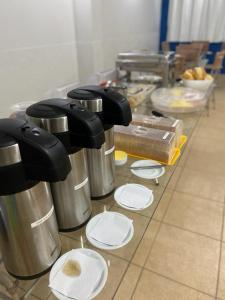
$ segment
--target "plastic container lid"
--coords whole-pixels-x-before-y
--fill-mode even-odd
[[[161,88],[154,91],[151,95],[152,103],[155,108],[161,111],[177,113],[188,113],[198,111],[202,109],[206,105],[207,99],[204,92],[194,89],[186,87],[175,87],[171,88]]]

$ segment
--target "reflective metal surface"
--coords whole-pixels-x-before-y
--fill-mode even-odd
[[[115,173],[114,150],[114,140],[113,127],[105,132],[105,142],[100,149],[87,149],[88,167],[90,179],[91,197],[101,197],[106,195],[113,191],[115,184]]]
[[[101,98],[97,98],[93,100],[74,99],[71,99],[73,103],[77,104],[78,103],[80,104],[92,112],[101,112],[103,109],[102,104],[102,100]]]
[[[17,163],[21,161],[20,151],[19,149],[19,145],[17,144],[15,144],[10,146],[4,147],[0,147],[0,167],[5,166]]]
[[[90,217],[91,213],[91,208],[90,191],[89,187],[86,157],[84,148],[80,151],[73,154],[69,156],[72,167],[72,170],[68,176],[64,181],[51,184],[51,188],[55,207],[58,224],[60,229],[63,230],[74,228],[79,226],[85,222]]]
[[[162,53],[152,52],[148,50],[141,50],[135,51],[128,51],[130,52],[118,53],[116,63],[117,73],[120,77],[120,71],[125,71],[127,72],[126,76],[128,81],[131,81],[131,72],[135,71],[140,72],[148,72],[146,73],[153,72],[162,75],[163,79],[163,86],[168,86],[170,82],[172,83],[174,79],[173,75],[175,64],[175,52]]]
[[[61,248],[51,194],[49,184],[40,181],[37,185],[30,189],[13,195],[0,196],[0,245],[3,258],[6,269],[12,274],[16,276],[33,276],[42,272],[49,268],[53,264],[60,254]]]
[[[92,211],[90,195],[90,191],[88,179],[88,174],[86,158],[86,154],[84,149],[80,150],[80,151],[73,154],[69,155],[71,163],[72,170],[65,180],[60,182],[52,183],[51,188],[57,219],[58,225],[60,230],[67,230],[75,228],[85,223],[90,216]],[[68,125],[67,116],[53,119],[46,119],[30,118],[34,123],[52,133],[68,132]]]
[[[68,130],[68,123],[67,118],[66,116],[55,118],[37,118],[29,116],[28,116],[30,121],[34,123],[38,126],[47,130],[48,132],[53,133],[58,133],[67,132]]]
[[[152,62],[165,62],[173,60],[175,57],[175,52],[171,51],[166,53],[160,52],[155,52],[148,50],[135,50],[127,52],[122,52],[117,55],[118,60],[119,59],[136,60],[140,61],[141,60],[146,60]]]

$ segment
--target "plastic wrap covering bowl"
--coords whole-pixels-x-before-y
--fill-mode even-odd
[[[205,105],[206,105],[207,99],[204,92],[189,88],[183,87],[175,87],[173,88],[161,88],[154,91],[151,96],[153,106],[157,109],[162,111],[174,113],[187,113],[194,112],[202,110]]]
[[[172,158],[174,154],[175,150],[175,133],[151,128],[148,128],[140,126],[131,125],[127,127],[119,126],[115,126],[115,143],[116,149],[121,150],[133,155],[140,156],[140,157],[153,159],[167,164]]]
[[[176,119],[172,119],[168,118],[151,116],[139,114],[133,114],[132,117],[132,124],[134,125],[141,126],[149,128],[153,128],[167,131],[176,133],[175,134],[175,139],[176,147],[180,147],[180,140],[183,133],[183,124],[182,120]]]
[[[201,91],[205,91],[206,92],[209,87],[213,84],[214,80],[187,80],[183,79],[183,85],[186,87],[193,88],[191,89],[196,89]]]

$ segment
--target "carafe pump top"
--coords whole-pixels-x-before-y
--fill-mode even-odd
[[[48,99],[37,103],[32,105],[27,109],[26,113],[30,119],[34,118],[35,123],[38,123],[38,119],[42,121],[39,122],[48,122],[49,126],[52,126],[52,128],[48,128],[51,133],[57,135],[67,149],[68,153],[73,153],[73,147],[88,148],[94,148],[99,149],[105,140],[104,134],[104,130],[101,122],[96,115],[80,105],[72,103],[72,100],[58,99]],[[54,124],[54,120],[59,120],[59,117],[67,119],[62,127],[62,123],[59,129],[59,122],[55,122],[57,124],[56,128],[53,128]]]
[[[98,102],[98,110],[95,111],[99,116],[104,124],[111,125],[119,125],[128,126],[132,120],[132,116],[131,109],[129,103],[125,97],[119,93],[114,91],[109,88],[103,88],[99,86],[85,86],[72,90],[67,95],[69,98],[77,100],[78,99],[91,103],[92,100],[94,100],[96,106],[96,98],[99,97]],[[102,99],[101,108],[100,110],[100,102]]]
[[[71,170],[71,166],[68,155],[65,148],[59,140],[59,139],[31,123],[20,119],[0,119],[0,153],[2,154],[0,160],[0,176],[1,180],[0,191],[0,195],[3,195],[17,193],[25,190],[39,181],[43,181],[54,182],[64,180]],[[10,149],[13,145],[18,150],[13,152],[13,156],[9,157]]]

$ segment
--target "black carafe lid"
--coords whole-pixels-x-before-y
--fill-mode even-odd
[[[109,125],[121,125],[128,126],[132,120],[132,116],[131,109],[129,103],[125,97],[119,93],[114,91],[109,88],[103,88],[99,86],[83,86],[71,91],[67,95],[68,97],[75,100],[83,99],[84,100],[89,100],[91,101],[95,98],[91,97],[91,94],[102,98],[102,111],[103,115],[101,119],[102,119],[103,123]]]
[[[47,100],[41,101],[31,106],[27,109],[26,113],[29,117],[39,119],[44,119],[59,118],[65,116],[67,117],[68,130],[67,134],[69,135],[70,146],[69,144],[70,150],[67,143],[66,147],[69,153],[71,153],[74,147],[87,148],[100,148],[105,140],[104,134],[104,130],[101,122],[99,118],[93,113],[89,111],[82,106],[81,105],[73,104],[71,100],[59,99],[49,99]],[[58,136],[60,139],[60,133],[58,132]],[[64,132],[61,136],[63,136]]]
[[[0,171],[0,195],[5,194],[9,194],[19,192],[26,189],[31,182],[45,181],[54,182],[65,180],[71,170],[71,166],[68,155],[65,148],[57,138],[46,131],[26,121],[19,119],[0,119],[0,151],[4,150],[6,163],[4,163],[4,158],[1,158]],[[19,149],[15,148],[17,160],[7,163],[7,154],[10,150],[10,146],[16,145]]]

